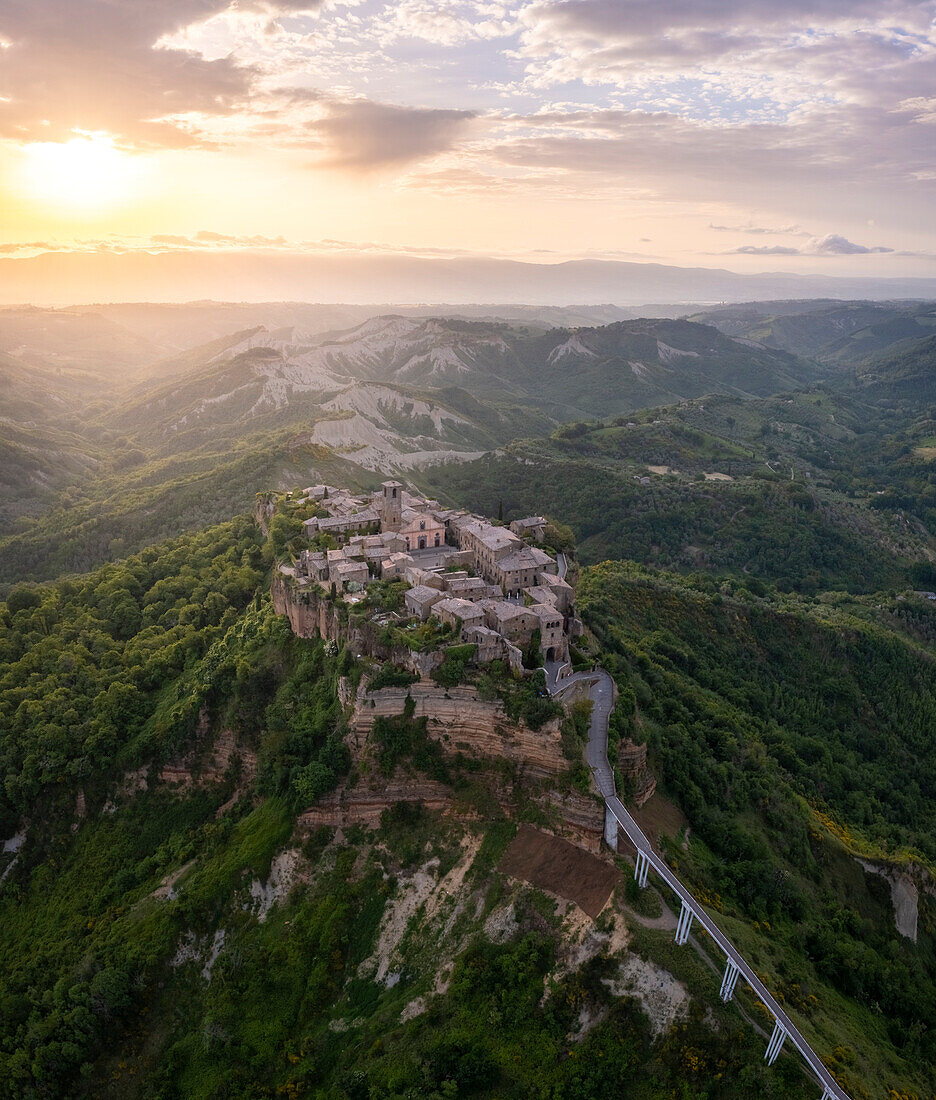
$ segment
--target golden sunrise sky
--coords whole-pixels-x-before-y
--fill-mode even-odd
[[[681,265],[851,275],[936,275],[936,5],[905,0],[426,0],[4,0],[0,5],[0,250],[11,259],[53,251],[299,251],[489,255],[547,262],[580,257],[635,259]]]

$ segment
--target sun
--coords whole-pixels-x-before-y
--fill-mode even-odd
[[[116,147],[108,135],[101,133],[83,133],[65,142],[40,142],[23,146],[24,159],[22,175],[22,187],[29,197],[45,204],[80,210],[92,210],[116,204],[131,197],[134,183],[139,173],[137,159]]]

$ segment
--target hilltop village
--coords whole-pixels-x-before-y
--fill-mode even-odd
[[[302,549],[291,564],[281,563],[278,569],[302,590],[318,587],[352,605],[365,599],[367,587],[375,581],[405,581],[404,611],[393,613],[397,625],[435,621],[450,628],[460,643],[475,645],[475,661],[482,664],[501,659],[518,669],[534,644],[542,662],[562,664],[569,659],[569,639],[581,633],[582,625],[574,614],[573,589],[565,579],[566,560],[542,548],[548,522],[541,516],[532,516],[501,526],[468,511],[443,509],[437,501],[416,496],[397,481],[387,481],[371,496],[355,495],[344,489],[320,484],[304,490],[299,502],[314,505],[317,515],[304,521],[305,536],[312,545],[332,544],[328,549]]]

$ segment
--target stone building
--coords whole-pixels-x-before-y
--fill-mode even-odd
[[[453,628],[458,628],[462,637],[466,627],[472,627],[483,626],[485,621],[484,612],[479,605],[470,601],[454,597],[446,597],[434,603],[431,609],[431,615],[438,618],[440,622]]]
[[[334,537],[339,546],[343,545],[349,534],[363,534],[377,531],[380,524],[380,517],[374,508],[369,507],[344,515],[312,518],[304,522],[305,536],[312,539],[318,533],[328,534]]]
[[[511,531],[521,537],[530,538],[538,542],[544,541],[545,535],[546,519],[541,516],[531,516],[511,522],[510,527]]]
[[[382,529],[386,531],[399,531],[402,521],[403,497],[404,488],[400,482],[389,480],[381,484],[381,492],[379,496],[375,495],[380,516]]]
[[[443,524],[430,514],[425,512],[415,512],[402,518],[399,534],[405,541],[405,547],[408,552],[430,548],[438,548],[444,545],[446,532]]]
[[[483,609],[485,624],[488,628],[496,631],[515,646],[522,647],[528,645],[534,632],[540,625],[539,617],[529,609],[517,604],[502,600],[481,600],[477,605]]]
[[[538,617],[541,634],[541,647],[542,653],[546,660],[564,659],[567,655],[566,638],[563,627],[563,616],[553,604],[535,604],[527,609]]]
[[[516,593],[527,587],[537,584],[541,573],[554,573],[557,568],[555,560],[548,554],[536,547],[522,546],[522,548],[496,559],[491,566],[491,580],[508,593]]]
[[[429,618],[433,605],[444,597],[442,591],[422,585],[418,585],[409,589],[404,595],[404,600],[408,613],[424,622]]]
[[[499,633],[484,626],[463,627],[461,634],[462,640],[466,643],[474,644],[476,648],[474,660],[478,663],[485,664],[498,659],[505,659],[507,655],[507,644],[505,640]]]

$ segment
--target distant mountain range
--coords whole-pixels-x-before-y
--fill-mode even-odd
[[[261,328],[234,335],[227,345],[216,341],[202,351],[200,370],[191,369],[200,356],[198,348],[159,368],[161,373],[180,372],[175,394],[198,393],[201,404],[185,413],[185,424],[228,417],[219,402],[245,407],[237,414],[255,417],[280,408],[293,414],[304,393],[328,397],[356,382],[382,383],[440,395],[455,387],[489,403],[527,405],[560,420],[602,416],[713,393],[761,396],[810,383],[819,376],[816,367],[788,353],[727,336],[710,326],[664,318],[631,320],[600,327],[530,331],[496,323],[392,316],[374,318],[346,332],[310,340],[294,328],[272,332]],[[153,409],[143,415],[154,425],[160,415]]]
[[[125,380],[128,372],[150,376],[153,364],[197,348],[200,356],[204,345],[219,340],[219,347],[227,346],[233,333],[262,326],[272,331],[291,328],[303,333],[306,340],[352,328],[373,317],[392,314],[417,318],[438,317],[505,322],[544,330],[551,327],[595,326],[638,317],[676,317],[700,308],[697,303],[621,307],[607,304],[568,306],[495,305],[491,304],[418,306],[383,303],[355,305],[333,305],[287,301],[253,302],[200,301],[180,303],[127,302],[111,304],[72,305],[61,308],[26,306],[0,306],[0,350],[30,364],[70,370],[86,367],[97,374],[118,372]]]
[[[770,347],[845,367],[860,363],[882,353],[911,349],[915,343],[936,334],[936,302],[845,302],[820,300],[812,302],[794,301],[742,303],[701,312],[691,316],[691,320],[714,326],[727,335],[751,339]]]
[[[0,258],[0,303],[68,304],[87,300],[180,302],[209,298],[236,301],[300,300],[362,304],[376,301],[422,303],[524,303],[546,305],[604,302],[626,307],[648,302],[715,303],[725,301],[823,297],[856,299],[936,298],[936,278],[853,278],[768,272],[747,274],[712,268],[686,268],[654,263],[590,260],[545,264],[484,257],[426,258],[416,256],[263,252],[168,252],[108,253],[48,252],[28,258]]]
[[[936,385],[936,351],[931,337],[932,307],[907,302],[859,303],[776,301],[695,313],[713,323],[647,316],[594,326],[579,323],[592,311],[606,316],[618,307],[508,308],[513,321],[408,315],[374,316],[338,331],[321,327],[368,307],[319,307],[288,303],[102,307],[96,310],[0,309],[0,535],[9,578],[88,567],[121,550],[245,510],[260,487],[294,487],[322,479],[370,488],[389,472],[418,483],[440,464],[465,463],[519,439],[551,436],[597,442],[580,421],[638,420],[639,409],[716,406],[716,398],[738,402],[738,423],[747,402],[813,388],[818,381],[853,396],[914,414]],[[272,322],[219,332],[222,325],[259,317]],[[575,321],[550,329],[545,314]],[[775,415],[766,428],[784,435]]]

